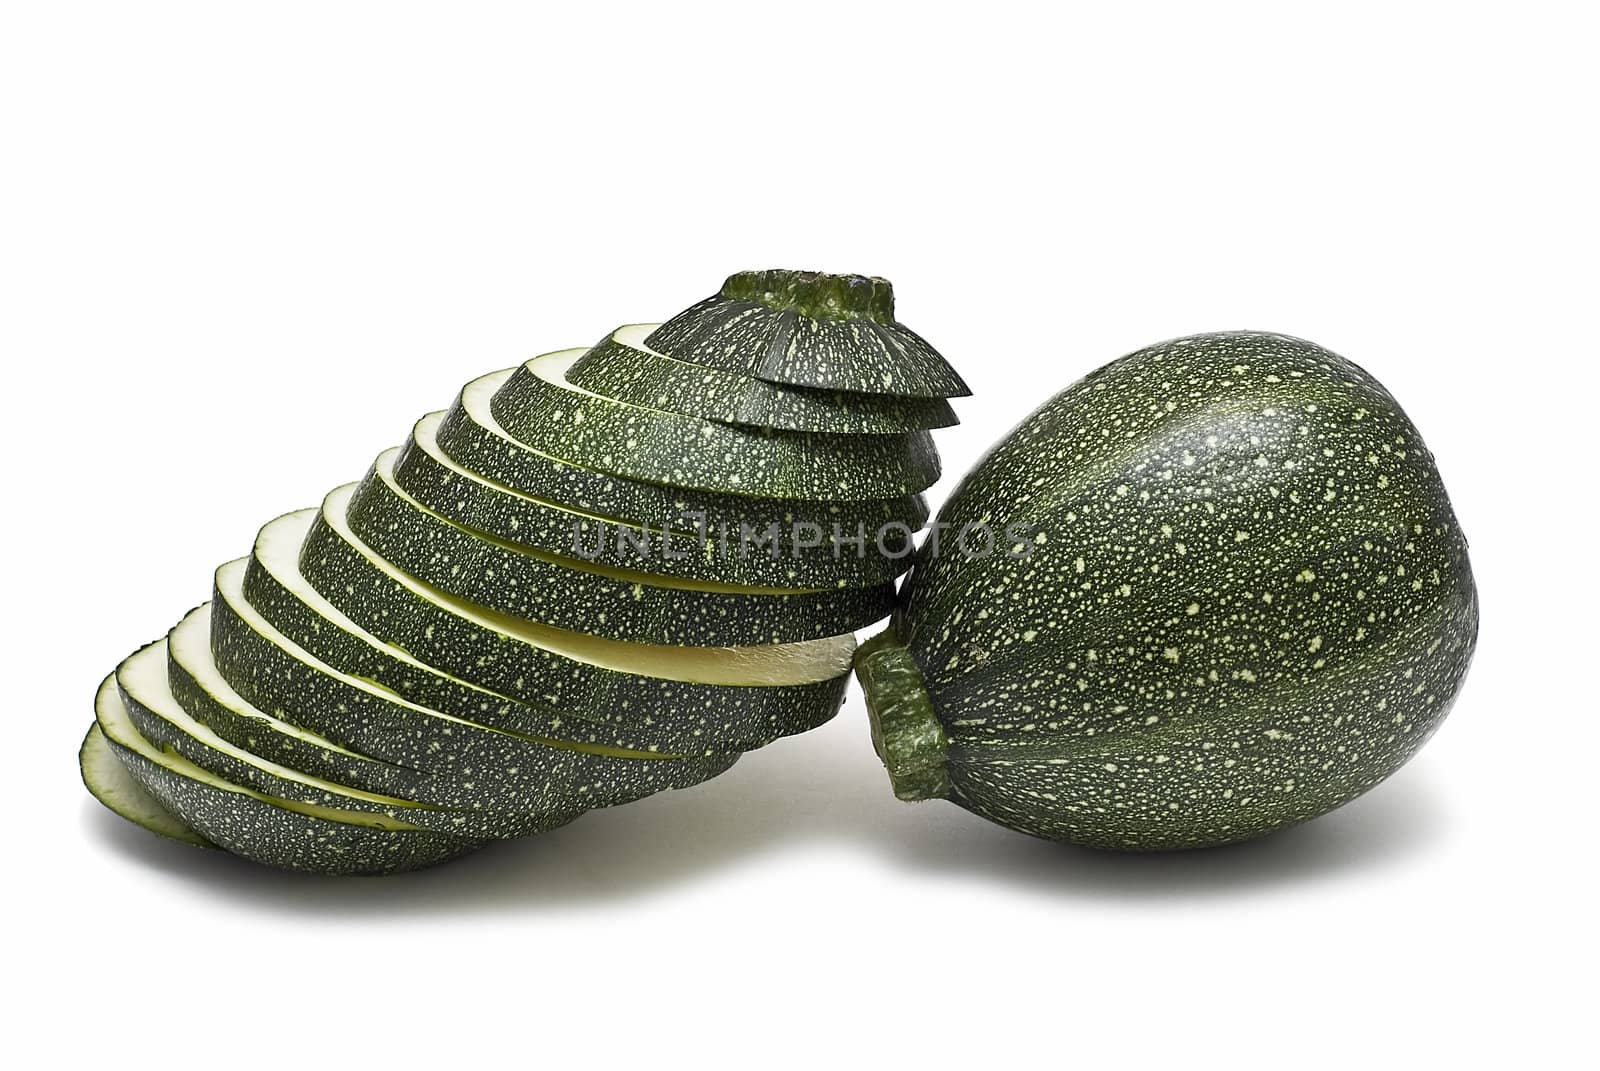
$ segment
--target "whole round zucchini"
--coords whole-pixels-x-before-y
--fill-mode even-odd
[[[945,798],[1007,827],[1043,837],[1120,850],[1182,849],[1244,840],[1320,815],[1371,789],[1410,758],[1442,721],[1463,679],[1475,645],[1478,610],[1466,545],[1430,453],[1398,404],[1378,382],[1354,364],[1309,342],[1275,334],[1239,332],[1174,339],[1114,361],[1053,398],[1023,422],[968,475],[938,516],[945,539],[920,548],[891,629],[862,647],[857,658],[878,748],[901,799]],[[1003,534],[996,542],[952,537],[972,526]]]

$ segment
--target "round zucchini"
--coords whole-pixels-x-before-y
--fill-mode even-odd
[[[880,750],[898,794],[909,799],[944,797],[1012,829],[1099,847],[1129,850],[1187,848],[1243,840],[1325,813],[1373,787],[1405,762],[1440,724],[1460,687],[1475,645],[1478,610],[1466,544],[1429,451],[1395,400],[1361,368],[1311,343],[1275,334],[1229,333],[1177,339],[1115,361],[1047,402],[983,459],[941,510],[940,522],[956,532],[971,524],[1017,525],[1024,534],[985,558],[923,546],[905,584],[903,612],[856,658]]]

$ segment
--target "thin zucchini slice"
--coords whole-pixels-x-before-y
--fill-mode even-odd
[[[703,541],[696,532],[643,528],[528,496],[462,468],[442,452],[435,440],[442,413],[424,415],[393,463],[394,482],[407,496],[454,523],[517,545],[605,566],[712,583],[786,589],[868,587],[893,580],[909,566],[911,547],[908,533],[896,531],[880,550],[873,538],[855,546],[840,545],[836,556],[804,554],[777,539],[759,546],[733,532],[726,540],[709,531]]]
[[[130,773],[115,753],[97,722],[92,722],[79,750],[80,772],[85,786],[96,800],[112,812],[130,822],[158,835],[202,848],[214,847],[149,793]]]
[[[680,361],[649,349],[645,340],[659,324],[637,324],[621,327],[591,349],[568,369],[568,383],[588,391],[632,405],[670,411],[736,425],[846,435],[890,435],[952,426],[959,422],[945,398],[908,398],[781,386],[743,373]]]
[[[516,545],[465,529],[426,509],[399,489],[394,480],[395,449],[381,455],[349,501],[348,518],[351,529],[381,556],[428,584],[472,602],[559,628],[636,642],[703,646],[772,644],[814,639],[856,630],[887,616],[894,604],[894,585],[886,582],[873,587],[808,590],[744,587],[676,578],[582,562]]]
[[[739,273],[728,278],[719,293],[672,317],[645,340],[651,349],[682,361],[793,386],[921,398],[968,396],[971,392],[961,378],[925,340],[894,320],[892,288],[886,279],[773,270]]]
[[[300,560],[302,574],[323,597],[365,631],[445,673],[515,699],[561,711],[581,711],[587,721],[603,723],[613,745],[641,750],[664,749],[688,753],[687,741],[729,750],[751,750],[782,736],[805,731],[829,720],[840,707],[856,639],[850,633],[790,644],[737,647],[696,647],[638,644],[556,629],[470,603],[422,582],[386,560],[351,531],[346,515],[351,486],[332,492],[306,534]],[[390,678],[375,671],[363,674],[392,687]],[[571,738],[581,730],[577,720],[564,727]]]
[[[385,815],[344,810],[279,799],[233,783],[149,742],[137,731],[112,679],[108,676],[96,697],[96,720],[111,750],[141,787],[206,840],[230,852],[270,866],[331,875],[392,873],[434,865],[470,851],[478,842],[416,827]]]
[[[532,496],[612,518],[652,526],[684,527],[685,515],[701,519],[709,531],[738,533],[742,524],[759,532],[775,522],[786,535],[797,524],[812,524],[831,535],[835,525],[847,536],[901,525],[917,530],[928,520],[928,504],[921,494],[890,498],[807,500],[710,493],[622,477],[565,462],[512,438],[491,412],[491,400],[514,370],[502,370],[468,382],[441,423],[436,438],[444,454],[466,469]],[[820,551],[831,558],[830,547]]]

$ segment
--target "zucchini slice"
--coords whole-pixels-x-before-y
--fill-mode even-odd
[[[348,486],[331,493],[305,537],[300,563],[303,576],[326,600],[369,634],[448,674],[506,696],[560,710],[582,711],[584,718],[605,724],[616,746],[648,750],[654,747],[677,748],[681,733],[729,750],[751,750],[779,737],[809,730],[831,719],[842,702],[855,640],[851,633],[790,644],[737,647],[699,647],[638,644],[556,629],[470,603],[422,582],[384,559],[351,531],[345,511],[352,489]],[[363,674],[392,687],[391,679],[375,670]],[[576,735],[579,725],[568,724],[568,736]]]
[[[486,726],[411,703],[390,690],[332,668],[278,632],[242,598],[242,568],[218,570],[216,593],[210,612],[210,643],[217,676],[203,682],[208,693],[230,706],[239,700],[360,754],[430,776],[426,781],[451,805],[477,805],[521,812],[546,812],[558,803],[592,807],[630,801],[660,790],[696,784],[731,767],[738,754],[711,754],[691,759],[549,741]]]
[[[96,721],[113,753],[142,788],[210,843],[265,865],[331,875],[388,873],[422,868],[454,858],[479,845],[471,840],[421,828],[383,814],[358,812],[279,799],[229,781],[149,742],[137,731],[111,676],[102,683],[96,699]]]
[[[123,705],[140,734],[152,744],[232,782],[282,800],[384,815],[424,828],[475,839],[507,839],[541,832],[572,820],[582,808],[562,809],[556,800],[546,810],[513,813],[465,808],[441,808],[404,798],[370,792],[318,777],[259,756],[223,737],[184,710],[169,683],[167,641],[162,639],[141,649],[118,666],[115,677]],[[250,711],[240,700],[234,709]]]
[[[98,722],[92,722],[79,750],[80,772],[85,786],[94,798],[109,810],[128,821],[158,835],[202,848],[214,847],[156,799],[133,777],[111,748]]]
[[[926,499],[919,494],[888,498],[809,500],[712,493],[622,477],[565,462],[513,438],[492,414],[491,400],[514,370],[504,370],[478,378],[465,385],[438,428],[437,440],[441,450],[461,467],[540,499],[631,522],[682,528],[684,515],[702,518],[710,531],[737,533],[744,524],[759,532],[776,521],[785,534],[796,524],[813,524],[831,534],[836,524],[847,536],[902,525],[916,531],[929,517]]]
[[[397,448],[383,453],[348,502],[349,527],[380,555],[424,582],[464,599],[559,628],[637,642],[692,645],[754,645],[809,640],[856,630],[887,616],[894,606],[894,583],[887,582],[871,587],[810,590],[746,587],[677,578],[583,562],[515,545],[466,529],[426,509],[396,486],[393,471]]]
[[[492,398],[491,410],[502,427],[516,439],[571,463],[622,476],[704,491],[813,499],[895,497],[920,492],[938,480],[940,461],[926,430],[889,435],[835,435],[739,427],[672,412],[631,405],[578,388],[567,380],[567,370],[586,352],[579,348],[540,355],[514,369]]]
[[[789,543],[774,540],[758,546],[732,532],[726,540],[708,530],[704,539],[694,532],[641,527],[531,497],[466,470],[443,453],[435,439],[443,413],[431,413],[422,418],[392,464],[396,487],[428,509],[459,525],[519,546],[580,559],[584,563],[645,570],[653,574],[724,584],[793,589],[872,586],[892,580],[910,566],[910,534],[896,531],[880,550],[869,538],[857,546],[840,545],[836,555],[804,554]]]
[[[575,387],[632,405],[685,414],[728,424],[839,435],[891,435],[952,426],[959,421],[945,398],[908,398],[780,386],[745,374],[681,361],[649,349],[645,340],[660,324],[637,324],[622,326],[584,354],[568,369],[567,381]]]
[[[786,385],[913,398],[945,398],[971,395],[968,387],[931,345],[894,319],[892,288],[887,279],[773,270],[739,273],[728,278],[719,293],[674,316],[648,336],[645,343],[655,351],[683,361]]]

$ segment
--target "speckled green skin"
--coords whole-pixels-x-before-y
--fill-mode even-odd
[[[225,850],[268,866],[330,875],[383,874],[419,869],[452,859],[479,846],[476,842],[429,830],[384,828],[340,822],[287,810],[248,794],[197,781],[141,755],[113,729],[105,708],[121,701],[109,678],[97,699],[97,719],[109,743],[133,778],[163,806],[181,817],[201,836]]]
[[[1050,400],[993,450],[952,495],[940,518],[955,527],[981,516],[1035,527],[1033,553],[1026,559],[918,555],[893,632],[911,653],[947,738],[951,800],[1016,830],[1099,847],[1142,850],[1194,847],[1247,839],[1321,814],[1368,790],[1404,763],[1443,719],[1467,670],[1477,634],[1477,603],[1465,543],[1428,450],[1393,398],[1358,366],[1307,342],[1274,334],[1232,333],[1173,340],[1112,363]]]
[[[571,821],[583,809],[561,799],[552,800],[547,810],[510,812],[472,808],[459,809],[439,808],[404,800],[397,802],[369,799],[349,791],[311,784],[273,772],[262,765],[201,740],[168,715],[168,706],[174,704],[175,694],[153,695],[141,690],[139,674],[128,672],[135,659],[155,658],[164,674],[168,661],[165,641],[158,641],[125,660],[116,673],[118,692],[133,723],[144,738],[163,750],[179,755],[226,780],[284,800],[309,803],[351,811],[380,814],[422,828],[474,839],[510,839],[539,833]]]
[[[97,722],[92,722],[79,749],[80,773],[85,786],[95,799],[118,816],[152,833],[196,847],[207,848],[215,847],[154,798],[129,772],[112,748]]]
[[[792,386],[917,398],[969,396],[970,390],[943,358],[921,337],[893,320],[892,292],[887,281],[856,276],[827,276],[816,273],[771,271],[733,275],[718,293],[671,318],[645,340],[649,348],[678,360]]]
[[[937,481],[940,471],[938,455],[926,430],[889,435],[841,435],[748,428],[625,403],[576,390],[559,381],[554,369],[574,350],[540,356],[514,369],[492,397],[491,412],[509,435],[537,450],[571,463],[629,478],[701,491],[810,499],[861,499],[897,497],[920,492]]]
[[[752,590],[707,590],[670,586],[674,581],[641,573],[621,576],[589,571],[573,560],[506,544],[467,530],[424,510],[397,489],[382,457],[350,499],[348,518],[351,528],[363,542],[409,574],[452,595],[512,615],[564,629],[641,643],[704,646],[742,646],[810,640],[854,631],[888,615],[895,599],[892,582],[873,587],[787,593]]]
[[[243,699],[262,710],[366,756],[431,775],[440,801],[458,805],[472,802],[502,810],[536,812],[628,802],[659,791],[698,783],[729,769],[738,756],[719,754],[689,759],[612,758],[558,748],[474,723],[448,719],[432,711],[420,710],[386,694],[360,688],[343,675],[317,667],[312,657],[283,637],[264,634],[239,615],[240,595],[219,587],[211,611],[211,646],[217,669]]]
[[[909,398],[781,386],[744,374],[688,363],[625,344],[609,335],[572,366],[566,378],[576,386],[628,404],[666,410],[730,424],[831,434],[882,435],[948,427],[959,423],[953,409],[944,398]]]
[[[705,542],[694,532],[673,531],[669,554],[663,552],[661,531],[604,519],[525,496],[448,464],[430,451],[440,413],[423,418],[391,463],[396,485],[423,506],[457,524],[515,544],[607,566],[722,584],[783,588],[868,587],[891,581],[910,566],[909,536],[901,532],[880,551],[870,537],[861,547],[840,545],[838,556],[798,555],[786,544],[742,545],[736,532],[721,547],[716,533],[708,532]],[[648,548],[646,553],[635,552],[636,545]]]
[[[631,523],[678,527],[684,514],[704,516],[708,531],[738,533],[742,524],[759,531],[776,521],[784,531],[796,523],[816,524],[831,533],[834,524],[850,535],[862,527],[873,533],[886,524],[901,523],[917,531],[929,517],[926,499],[919,494],[886,499],[812,501],[712,493],[625,478],[569,464],[521,444],[499,429],[487,407],[492,390],[507,374],[502,372],[467,385],[443,418],[436,436],[442,451],[459,466],[529,495]],[[469,400],[475,387],[483,392],[483,412],[479,412]],[[818,552],[831,557],[831,549],[821,547]]]
[[[842,703],[847,677],[782,687],[718,684],[663,679],[594,665],[530,643],[511,633],[488,627],[422,595],[386,574],[375,561],[376,554],[329,520],[326,506],[308,532],[301,558],[302,572],[319,592],[366,631],[446,673],[507,696],[559,710],[583,711],[583,717],[561,727],[569,738],[636,750],[659,750],[687,754],[752,750],[781,737],[805,731],[830,721]],[[380,660],[362,674],[396,688]],[[328,500],[337,509],[339,493]]]

